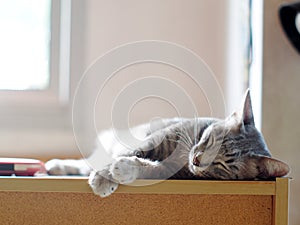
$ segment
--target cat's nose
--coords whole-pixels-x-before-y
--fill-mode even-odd
[[[200,167],[200,163],[203,155],[203,152],[199,152],[195,154],[193,160],[193,165]]]
[[[199,160],[197,155],[195,155],[193,159],[193,165],[198,166],[199,168],[200,164],[200,160]]]

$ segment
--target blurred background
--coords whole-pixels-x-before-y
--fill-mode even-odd
[[[109,77],[97,102],[92,101],[95,94],[93,90],[98,80],[91,79],[83,88],[84,95],[77,96],[76,107],[81,109],[76,115],[76,130],[86,138],[85,154],[89,154],[95,146],[96,131],[111,127],[110,113],[119,92],[130,83],[144,77],[157,76],[176,83],[185,91],[195,105],[199,116],[215,116],[223,117],[229,114],[239,106],[245,90],[250,87],[253,100],[256,124],[262,131],[273,156],[287,162],[291,167],[290,224],[300,224],[300,194],[299,135],[300,98],[298,93],[300,80],[300,56],[290,43],[282,29],[278,15],[279,7],[284,3],[291,3],[292,1],[275,0],[271,1],[253,0],[197,0],[185,1],[181,0],[149,1],[128,0],[124,1],[80,0],[1,0],[0,5],[0,22],[1,26],[0,45],[0,157],[27,157],[45,160],[52,158],[76,158],[81,157],[83,149],[79,149],[73,132],[72,111],[74,97],[80,81],[91,69],[102,55],[121,45],[144,40],[156,40],[170,42],[186,48],[198,55],[207,64],[215,78],[224,101],[224,109],[212,112],[208,96],[182,70],[159,63],[142,63],[127,66],[115,72],[113,77],[109,74],[98,74],[102,81]],[[150,97],[135,104],[130,112],[124,112],[130,126],[159,117],[171,117],[178,116],[176,109],[165,100]],[[95,127],[91,127],[88,122],[91,110],[95,112]],[[182,116],[193,117],[187,112],[183,112]]]

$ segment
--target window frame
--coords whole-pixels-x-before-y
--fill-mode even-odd
[[[0,156],[9,157],[51,157],[57,154],[64,155],[74,155],[74,149],[77,150],[73,135],[71,119],[71,96],[70,92],[71,86],[70,74],[71,58],[71,28],[72,24],[71,11],[72,7],[71,0],[51,0],[51,29],[50,72],[50,83],[49,88],[42,90],[19,90],[15,91],[9,90],[0,90]]]
[[[10,108],[13,110],[3,110],[7,113],[28,113],[21,110],[26,106],[30,106],[35,111],[44,108],[54,107],[58,108],[68,104],[69,100],[70,62],[70,46],[71,24],[71,0],[51,0],[51,36],[50,59],[50,78],[49,87],[43,90],[0,90],[0,108]]]

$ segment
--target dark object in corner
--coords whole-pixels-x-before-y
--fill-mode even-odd
[[[286,34],[290,41],[293,45],[298,51],[299,55],[300,53],[300,34],[299,25],[297,29],[297,23],[300,24],[300,2],[294,2],[296,3],[286,4],[282,5],[279,10],[279,13],[281,24]]]

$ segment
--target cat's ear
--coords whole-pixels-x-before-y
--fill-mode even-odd
[[[255,126],[251,100],[250,94],[250,90],[248,89],[245,94],[240,110],[239,110],[235,112],[227,119],[228,123],[228,124],[232,124],[231,129],[240,130],[244,129],[245,125],[251,125]]]
[[[285,163],[279,160],[265,156],[257,155],[259,156],[255,156],[256,161],[257,160],[256,164],[259,171],[258,178],[266,179],[269,178],[280,177],[284,176],[288,174],[290,170],[289,166]]]
[[[248,89],[245,94],[244,99],[242,111],[242,121],[243,125],[251,125],[255,126],[253,113],[251,100],[250,91],[249,89]]]

